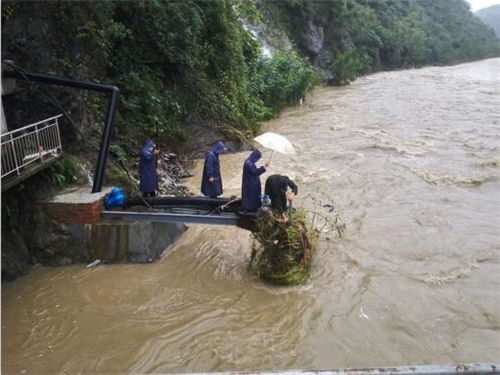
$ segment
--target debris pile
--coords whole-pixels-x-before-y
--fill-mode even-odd
[[[318,232],[310,223],[304,210],[299,209],[294,212],[291,222],[283,223],[273,214],[271,210],[263,212],[256,221],[256,225],[254,233],[254,241],[252,247],[252,254],[249,268],[253,270],[259,277],[268,282],[280,285],[296,285],[305,283],[309,277],[309,271],[317,248]]]

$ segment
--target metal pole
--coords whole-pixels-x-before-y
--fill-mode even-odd
[[[43,147],[40,142],[40,137],[38,127],[38,125],[36,125],[35,128],[36,142],[37,144],[35,154],[38,152],[38,155],[42,162],[43,162],[43,155],[42,153]]]
[[[293,224],[293,202],[291,201],[289,201],[288,212],[288,221],[289,225]]]
[[[9,78],[20,79],[27,79],[31,81],[35,82],[58,85],[61,86],[76,88],[95,91],[107,93],[117,88],[113,86],[104,84],[100,84],[92,82],[58,77],[48,75],[31,73],[27,72],[7,71],[2,71],[2,76]]]
[[[55,128],[56,124],[54,121],[54,124],[51,124],[48,126],[47,135],[49,145],[48,148],[49,150],[53,150],[54,149],[56,144],[55,139]]]
[[[135,222],[139,222],[143,221],[148,222],[161,222],[184,223],[206,224],[211,225],[217,225],[236,226],[240,218],[235,214],[227,214],[223,215],[217,214],[209,215],[205,214],[201,215],[191,214],[180,214],[156,212],[142,212],[120,211],[102,211],[100,216],[104,219],[116,219]]]
[[[114,115],[119,89],[115,86],[101,84],[97,84],[92,82],[69,79],[25,72],[20,72],[17,68],[16,71],[2,71],[2,76],[17,79],[25,79],[30,81],[82,89],[107,93],[111,92],[111,97],[108,109],[105,127],[103,131],[101,146],[96,167],[93,186],[92,193],[100,192],[102,187],[102,183],[104,175],[107,153],[109,148],[110,136],[112,132]]]
[[[95,172],[92,193],[101,192],[102,185],[105,169],[106,160],[109,147],[111,132],[112,134],[114,116],[119,90],[117,87],[113,87],[110,102],[108,108],[106,121],[105,126],[103,130],[102,140]]]
[[[270,163],[271,158],[273,154],[274,150],[273,149],[269,158],[268,163]]]
[[[57,117],[56,119],[56,127],[57,145],[58,149],[59,147],[59,152],[62,152],[62,145],[60,137],[60,131]]]
[[[15,146],[11,133],[11,136],[10,134],[12,148],[14,156],[14,160],[16,169],[17,175],[20,175],[20,173],[17,159],[17,155],[15,150]]]

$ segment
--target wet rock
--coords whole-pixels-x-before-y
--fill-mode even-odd
[[[163,155],[163,159],[166,161],[175,161],[177,158],[177,154],[173,153],[167,153]]]
[[[59,261],[59,265],[64,266],[68,266],[73,264],[72,260],[70,260],[72,259],[68,257],[64,257]]]
[[[187,178],[189,178],[195,176],[195,173],[192,171],[183,171],[179,176],[180,179]]]
[[[320,52],[323,47],[324,41],[324,35],[323,28],[314,24],[310,20],[308,24],[307,42],[306,48],[310,52],[316,55]]]
[[[161,179],[161,184],[167,187],[172,187],[176,186],[176,182],[173,178],[168,175],[167,175]]]
[[[76,226],[64,224],[47,217],[43,211],[41,211],[34,215],[33,220],[36,224],[35,228],[31,229],[31,236],[25,236],[27,245],[38,261],[43,264],[55,266],[64,265],[69,265],[75,262],[86,262],[90,255],[83,241],[76,241],[75,238],[80,238],[85,235],[84,229],[80,229],[82,233],[75,232]]]
[[[11,281],[15,280],[19,276],[26,273],[32,265],[32,257],[22,237],[16,232],[12,231],[8,236],[2,235],[1,247],[2,251],[2,265],[1,270],[2,282]]]

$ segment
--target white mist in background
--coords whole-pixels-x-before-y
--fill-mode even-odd
[[[466,0],[470,5],[472,13],[473,12],[475,12],[481,9],[483,9],[491,6],[500,4],[500,0]]]

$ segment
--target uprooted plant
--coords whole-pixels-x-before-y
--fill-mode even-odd
[[[265,211],[256,219],[254,234],[254,241],[252,245],[252,253],[249,268],[255,272],[262,279],[273,284],[284,285],[296,285],[305,283],[308,279],[310,270],[314,256],[317,250],[320,234],[324,232],[329,232],[334,228],[341,237],[343,226],[339,224],[339,218],[337,214],[330,217],[317,212],[306,211],[300,207],[293,214],[291,220],[284,224],[272,210]],[[315,227],[320,222],[321,226]]]

